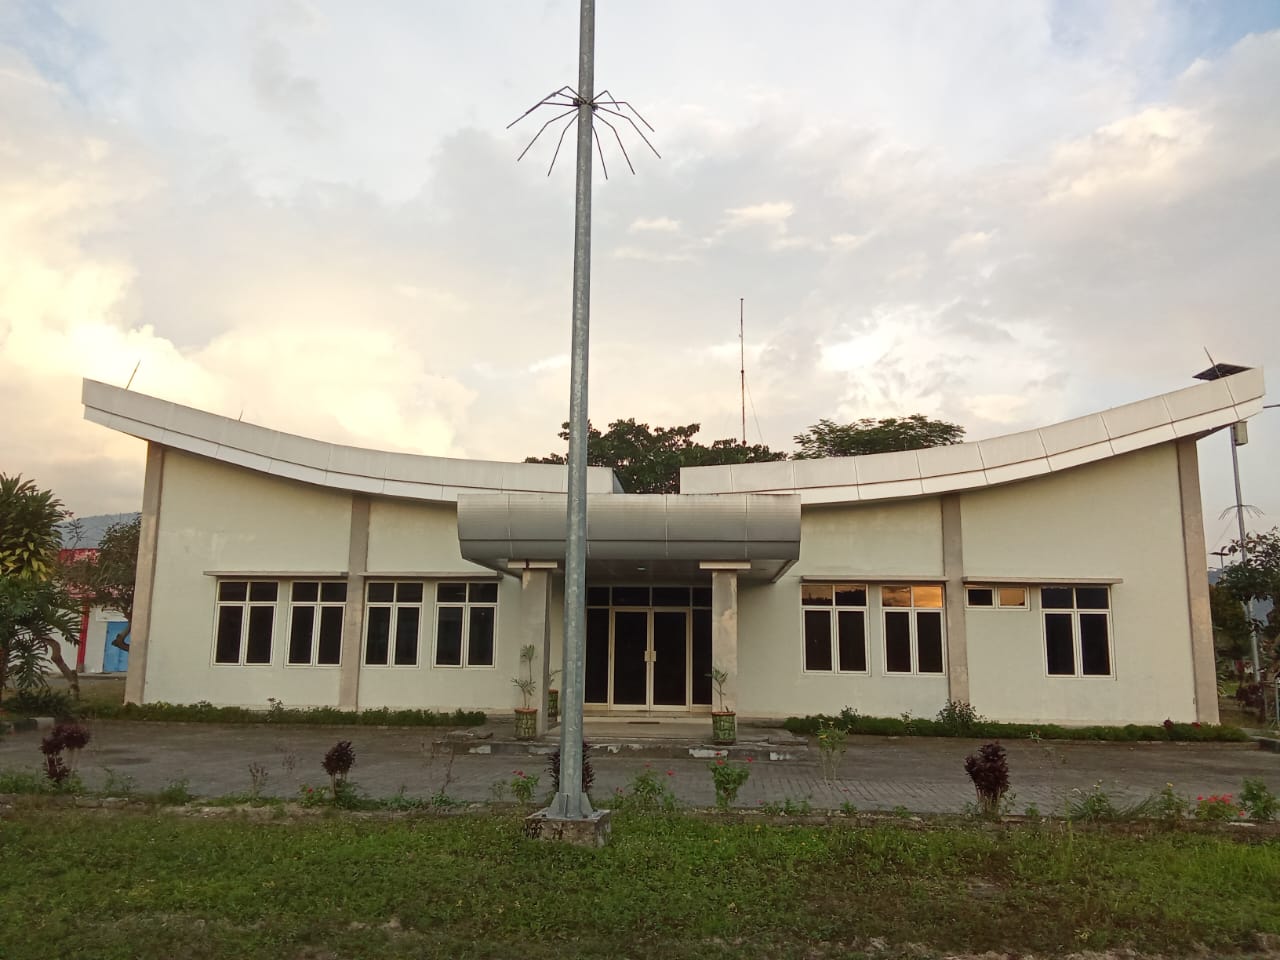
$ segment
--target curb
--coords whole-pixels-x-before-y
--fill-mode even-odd
[[[1259,736],[1252,738],[1257,748],[1266,751],[1276,753],[1280,753],[1280,739]]]
[[[725,758],[742,760],[789,761],[808,759],[809,749],[806,743],[785,744],[766,741],[718,745],[695,741],[666,741],[598,739],[592,741],[588,754],[593,757],[625,756],[670,759],[708,759]],[[436,746],[457,755],[496,755],[547,756],[559,750],[559,741],[522,741],[503,739],[471,740],[459,738],[435,741]]]

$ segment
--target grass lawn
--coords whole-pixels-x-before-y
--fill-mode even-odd
[[[922,957],[991,950],[1050,955],[1123,947],[1169,955],[1189,954],[1200,943],[1215,956],[1247,954],[1261,943],[1258,934],[1280,934],[1280,846],[1247,829],[1222,834],[1152,829],[1071,830],[1060,824],[1002,829],[966,824],[918,829],[892,824],[816,827],[676,816],[617,816],[612,846],[586,850],[523,839],[516,814],[380,818],[324,816],[272,820],[36,807],[11,808],[0,821],[0,956],[8,960],[55,957],[132,958],[385,958],[396,957],[503,958],[598,957],[663,958],[853,957]]]

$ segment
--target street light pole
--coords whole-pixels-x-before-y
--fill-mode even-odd
[[[1241,444],[1237,428],[1242,424],[1234,424],[1228,432],[1231,446],[1232,461],[1241,562],[1248,563],[1248,551],[1237,447]],[[1250,628],[1251,654],[1255,682],[1260,683],[1262,679],[1260,657],[1256,626],[1253,617],[1252,602],[1246,602],[1245,609]]]

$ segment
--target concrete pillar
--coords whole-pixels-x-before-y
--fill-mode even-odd
[[[740,572],[750,569],[750,562],[708,562],[700,563],[701,569],[710,571],[712,578],[712,666],[729,674],[724,686],[724,708],[735,712],[738,708],[738,576]],[[713,709],[719,709],[719,698],[713,691]]]
[[[522,596],[520,611],[520,647],[532,645],[540,652],[541,676],[539,687],[539,710],[537,718],[537,732],[539,737],[547,731],[549,718],[548,693],[550,687],[551,653],[550,608],[551,584],[551,573],[558,567],[555,561],[526,561],[523,566],[521,577]]]
[[[1187,589],[1188,615],[1196,722],[1219,723],[1216,670],[1208,585],[1206,547],[1204,535],[1196,440],[1190,438],[1179,440],[1176,447]]]
[[[130,644],[124,702],[142,704],[144,696],[153,601],[165,448],[155,443],[148,443],[140,527],[133,615],[130,625]]]
[[[365,587],[367,568],[371,500],[366,494],[352,494],[347,585],[347,599],[344,621],[339,684],[338,709],[354,711],[359,710],[359,688],[365,606]]]
[[[967,652],[967,634],[966,630],[964,568],[960,496],[956,494],[947,494],[941,498],[941,524],[943,555],[948,691],[949,700],[970,703],[970,682]]]

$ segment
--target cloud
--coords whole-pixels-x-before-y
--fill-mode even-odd
[[[700,422],[710,438],[739,432],[738,305],[744,299],[750,436],[780,447],[816,420],[921,412],[961,422],[975,439],[1057,420],[1177,387],[1201,365],[1201,346],[1232,362],[1276,364],[1274,265],[1280,257],[1280,120],[1270,94],[1280,82],[1280,33],[1266,33],[1174,58],[1189,29],[1166,11],[1092,17],[1002,4],[982,18],[881,7],[874,16],[821,7],[800,27],[765,3],[733,22],[691,9],[687,34],[658,30],[671,7],[619,12],[608,66],[620,96],[642,91],[665,159],[637,155],[637,175],[595,181],[591,413],[597,424],[632,415],[652,423]],[[25,413],[0,427],[7,468],[38,477],[83,512],[137,507],[142,444],[80,421],[79,376],[123,383],[140,359],[135,389],[323,439],[439,454],[517,459],[555,449],[567,408],[574,172],[514,161],[528,134],[501,128],[574,62],[569,7],[522,8],[481,57],[459,39],[478,26],[466,7],[422,21],[354,16],[339,4],[264,19],[239,8],[217,18],[178,3],[157,19],[111,3],[74,7],[63,27],[19,22],[0,46],[0,406]],[[1274,471],[1280,426],[1256,422],[1245,468]],[[786,70],[764,69],[768,45],[809,39],[815,54]],[[685,57],[699,31],[716,27],[744,57]],[[1206,516],[1224,506],[1222,466],[1205,443]],[[654,69],[645,42],[669,35],[671,69]],[[1246,497],[1280,516],[1280,500],[1246,480]],[[892,73],[902,84],[865,82]]]

